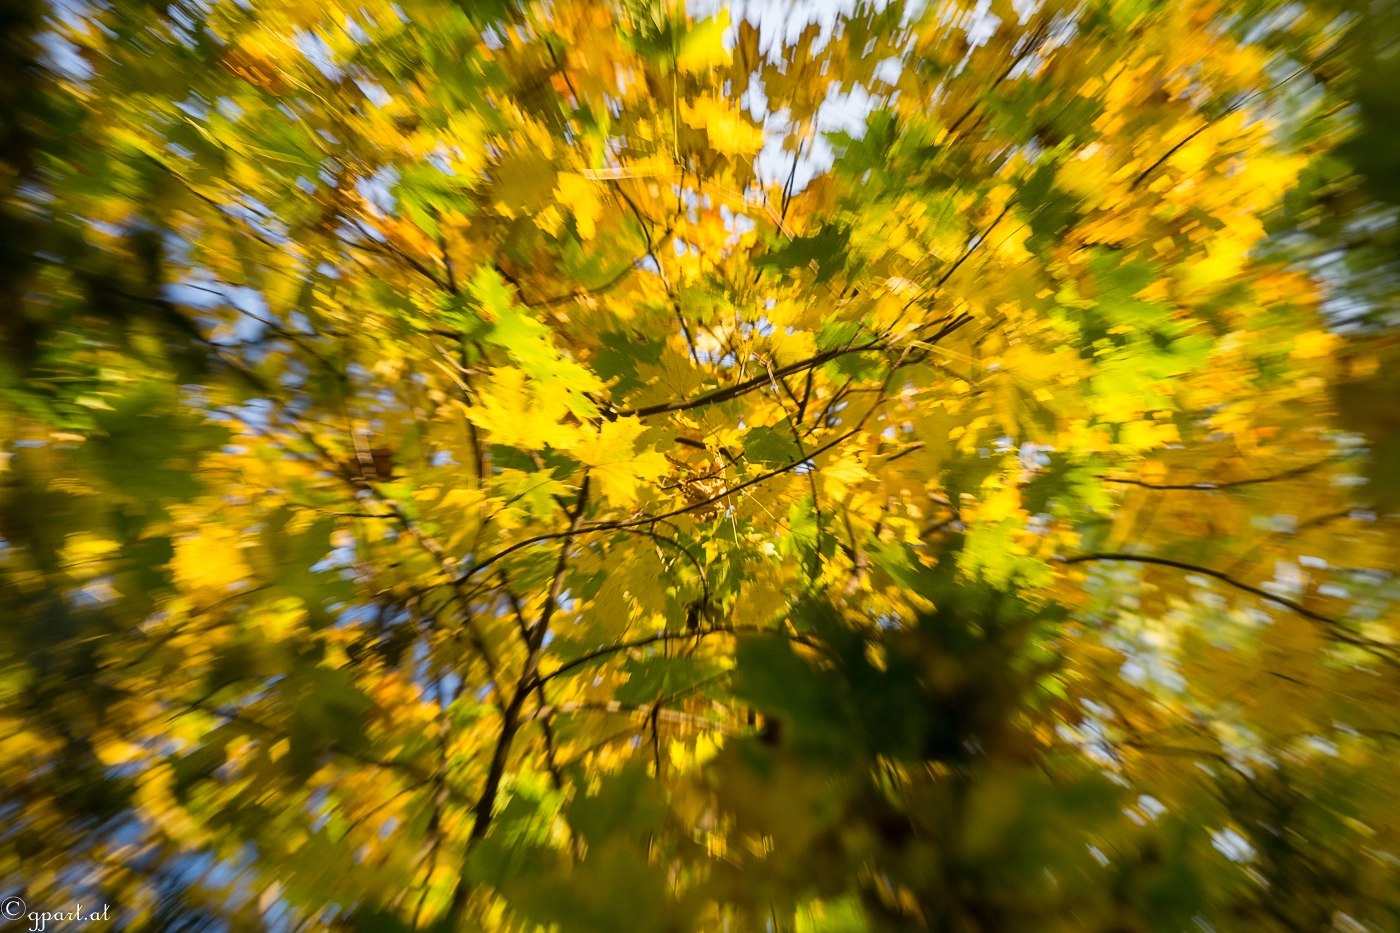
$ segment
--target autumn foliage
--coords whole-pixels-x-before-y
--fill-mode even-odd
[[[1386,3],[1050,0],[685,8],[669,0],[246,0],[53,4],[5,0],[0,197],[0,888],[45,911],[78,899],[112,904],[111,929],[821,933],[960,931],[1399,930],[1400,651],[1395,612],[1400,443],[1394,108],[1396,16]]]

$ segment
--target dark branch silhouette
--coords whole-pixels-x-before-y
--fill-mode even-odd
[[[1104,482],[1125,485],[1131,485],[1154,490],[1213,491],[1267,483],[1309,474],[1335,461],[1334,457],[1322,461],[1267,476],[1217,483],[1201,482],[1185,484],[1156,484],[1136,479],[1099,476]]]

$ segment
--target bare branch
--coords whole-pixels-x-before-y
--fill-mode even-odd
[[[1394,646],[1350,634],[1339,620],[1311,610],[1297,602],[1235,579],[1220,571],[1167,558],[1121,553],[1093,553],[1054,558],[1065,565],[1088,562],[1129,562],[1165,566],[1217,579],[1233,587],[1284,607],[1304,617],[1327,625],[1332,631],[1332,637],[1339,641],[1367,648],[1391,663],[1397,663],[1388,652],[1394,650]]]
[[[1335,457],[1268,476],[1218,483],[1201,482],[1186,484],[1155,484],[1136,479],[1101,476],[1097,477],[1105,482],[1126,485],[1131,485],[1156,490],[1214,491],[1272,482],[1309,474],[1335,461]]]

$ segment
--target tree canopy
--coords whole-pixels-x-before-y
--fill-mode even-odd
[[[944,0],[686,7],[672,0],[118,0],[54,3],[4,0],[0,96],[0,326],[0,885],[40,911],[101,900],[119,929],[812,933],[964,931],[1400,930],[1400,647],[1392,572],[1400,545],[1400,283],[1397,13],[1390,4],[1317,0]]]

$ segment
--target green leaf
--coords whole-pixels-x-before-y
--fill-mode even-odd
[[[821,284],[829,280],[844,268],[850,237],[850,229],[836,225],[828,225],[812,236],[797,237],[776,250],[754,260],[757,267],[784,270],[804,269],[814,262],[818,267],[815,282]]]
[[[801,458],[801,453],[793,437],[792,432],[786,419],[777,425],[752,428],[743,437],[744,453],[747,460],[767,464],[786,464],[798,462]]]

